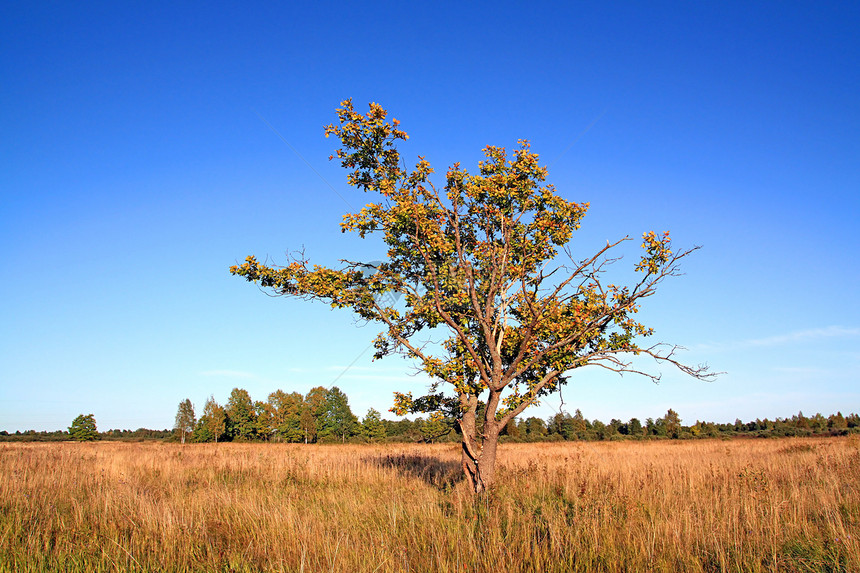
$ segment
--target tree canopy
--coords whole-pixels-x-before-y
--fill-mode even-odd
[[[70,438],[79,441],[91,441],[99,439],[99,434],[97,430],[96,422],[94,414],[85,415],[81,414],[74,419],[71,425],[68,429]]]
[[[701,379],[711,376],[706,366],[689,367],[676,359],[676,346],[640,343],[654,332],[635,318],[641,300],[653,294],[664,278],[679,274],[679,262],[696,249],[673,251],[669,233],[644,232],[642,242],[643,252],[633,270],[640,274],[628,285],[607,284],[603,277],[608,265],[617,260],[612,249],[631,238],[625,237],[584,256],[575,254],[568,245],[586,213],[589,205],[566,200],[546,180],[547,172],[524,139],[510,156],[505,148],[488,146],[475,174],[456,163],[447,170],[442,188],[432,182],[433,168],[423,156],[410,172],[404,165],[396,145],[409,137],[379,104],[371,104],[367,114],[360,114],[349,99],[337,110],[338,122],[325,128],[326,136],[336,135],[343,145],[336,153],[351,185],[376,197],[358,212],[345,215],[340,229],[365,237],[378,232],[387,248],[387,258],[368,273],[368,263],[345,260],[339,269],[312,265],[301,253],[283,266],[266,265],[251,256],[230,271],[280,295],[323,301],[335,308],[350,308],[362,319],[380,323],[382,331],[374,341],[376,359],[393,354],[409,355],[435,381],[426,395],[415,399],[410,393],[396,393],[394,412],[443,412],[455,418],[463,434],[463,469],[475,492],[482,492],[494,482],[497,439],[506,424],[541,397],[559,390],[574,370],[591,364],[619,372],[635,372],[659,380],[659,373],[644,372],[627,357],[644,354]]]

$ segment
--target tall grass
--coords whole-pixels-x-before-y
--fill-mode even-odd
[[[459,451],[451,445],[415,446],[196,445],[104,443],[84,444],[0,444],[0,571],[445,571],[860,571],[860,446],[855,438],[623,443],[510,444],[501,446],[499,485],[491,494],[474,500],[459,479]]]

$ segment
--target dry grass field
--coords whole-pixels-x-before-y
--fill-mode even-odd
[[[474,501],[459,482],[458,451],[454,446],[181,445],[156,443],[0,444],[0,571],[246,571],[427,572],[536,571],[860,571],[860,445],[854,438],[624,443],[509,444],[501,447],[499,487],[486,497]]]

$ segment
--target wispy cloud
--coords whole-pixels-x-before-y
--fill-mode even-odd
[[[369,366],[343,365],[328,365],[318,369],[324,371],[335,371],[339,372],[348,369],[355,371],[371,371],[374,369]]]
[[[799,342],[805,342],[828,338],[851,337],[860,335],[860,328],[847,328],[839,326],[828,326],[830,327],[812,329],[797,331],[782,335],[778,335],[759,339],[754,339],[746,341],[745,345],[756,346],[774,346]]]
[[[746,348],[774,347],[792,344],[813,342],[821,340],[839,338],[846,338],[860,336],[860,328],[837,326],[830,326],[826,327],[810,329],[791,332],[762,338],[742,340],[728,343],[706,343],[695,345],[695,350],[734,350]]]
[[[231,370],[207,370],[209,371],[200,372],[200,376],[217,377],[237,378],[244,379],[252,379],[257,377],[255,374],[247,372]]]
[[[811,375],[824,376],[832,373],[832,370],[822,368],[808,367],[773,367],[772,370],[780,373],[794,375]]]
[[[348,372],[341,378],[344,380],[356,380],[380,382],[394,382],[408,384],[423,383],[429,383],[434,380],[422,372],[412,376],[407,374],[395,375],[384,375],[362,374]]]
[[[330,371],[334,371],[339,372],[347,368],[354,372],[380,373],[391,372],[402,372],[404,368],[399,368],[396,366],[389,366],[375,365],[365,366],[353,365],[349,366],[341,365],[330,365],[322,368],[319,370]]]

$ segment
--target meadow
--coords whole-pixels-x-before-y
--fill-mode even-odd
[[[488,495],[473,499],[460,481],[459,450],[453,445],[330,445],[114,443],[0,444],[0,571],[303,571],[366,572],[740,571],[860,571],[860,442],[851,438],[513,444],[501,446],[499,486]]]

